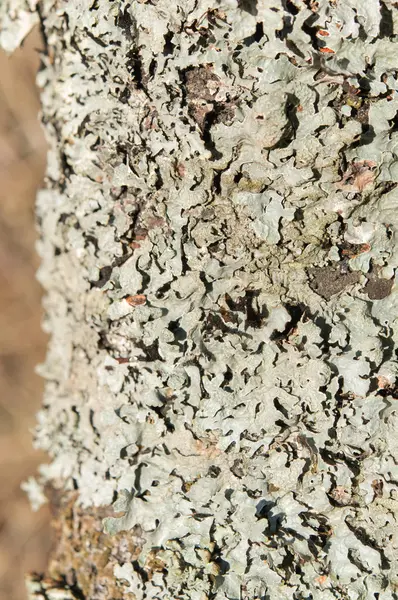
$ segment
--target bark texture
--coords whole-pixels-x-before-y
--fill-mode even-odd
[[[39,276],[45,290],[46,328],[52,335],[43,375],[48,383],[36,435],[37,444],[48,451],[52,460],[27,487],[38,502],[46,484],[57,498],[58,545],[47,580],[36,576],[29,583],[31,598],[228,600],[398,599],[398,492],[397,337],[398,195],[396,63],[397,8],[392,0],[132,0],[43,0],[39,3],[13,0],[2,9],[3,45],[9,49],[22,36],[6,34],[39,16],[47,45],[38,81],[43,90],[43,119],[50,146],[46,183],[37,200],[42,265]]]

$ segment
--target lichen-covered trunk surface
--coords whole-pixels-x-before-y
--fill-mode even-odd
[[[47,578],[29,577],[31,599],[242,600],[366,599],[391,600],[398,597],[398,433],[397,397],[398,297],[395,273],[398,266],[398,95],[397,54],[398,10],[393,0],[40,0],[7,0],[1,7],[2,45],[11,50],[39,16],[47,47],[38,80],[42,88],[43,120],[50,147],[46,181],[37,203],[42,263],[39,276],[45,290],[45,328],[52,334],[47,360],[41,371],[48,383],[36,435],[37,445],[48,450],[51,460],[27,486],[33,501],[40,502],[43,487],[55,507],[57,539]]]

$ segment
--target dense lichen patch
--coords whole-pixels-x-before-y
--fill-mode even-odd
[[[116,515],[107,514],[103,526],[114,538],[94,529],[92,549],[132,538],[140,527],[140,556],[112,563],[115,587],[140,599],[336,598],[393,600],[398,582],[397,499],[397,416],[394,402],[397,383],[397,200],[397,74],[394,60],[398,21],[395,4],[376,0],[342,2],[203,0],[75,3],[46,1],[39,7],[49,50],[38,78],[43,88],[43,118],[51,145],[46,188],[39,194],[38,209],[42,238],[38,246],[44,262],[38,276],[47,290],[45,326],[53,336],[42,374],[48,379],[45,403],[39,417],[37,445],[48,450],[53,462],[41,468],[41,481],[53,481],[65,491],[76,489],[78,511],[83,515],[115,503]],[[96,564],[99,575],[109,567]]]

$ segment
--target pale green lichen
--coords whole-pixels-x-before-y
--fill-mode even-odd
[[[38,76],[43,89],[43,113],[51,146],[46,189],[38,195],[38,213],[42,230],[40,279],[46,288],[46,328],[53,334],[43,374],[48,379],[45,405],[39,416],[37,444],[51,453],[52,463],[42,468],[42,477],[79,490],[82,505],[114,505],[123,514],[105,519],[105,529],[111,533],[140,526],[144,542],[139,564],[122,564],[113,572],[137,598],[223,599],[228,598],[393,600],[398,582],[397,497],[398,419],[394,403],[397,396],[397,286],[370,299],[365,285],[371,275],[393,280],[397,266],[397,74],[394,59],[398,29],[397,10],[393,2],[213,0],[98,2],[43,2],[43,20],[52,57]],[[151,551],[165,566],[149,578],[143,577]],[[135,295],[145,296],[145,303],[134,305]]]

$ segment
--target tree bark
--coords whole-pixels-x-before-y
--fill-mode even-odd
[[[398,543],[397,286],[398,168],[396,38],[398,31],[397,6],[390,0],[144,0],[124,1],[10,0],[2,9],[2,46],[11,51],[38,17],[46,44],[38,79],[42,92],[42,118],[50,149],[45,187],[38,195],[39,251],[43,261],[38,275],[45,289],[45,329],[52,334],[47,359],[40,371],[47,381],[44,405],[38,417],[36,442],[52,459],[26,487],[35,502],[45,490],[54,508],[57,540],[47,576],[31,575],[28,582],[30,599],[175,599],[398,599]]]

